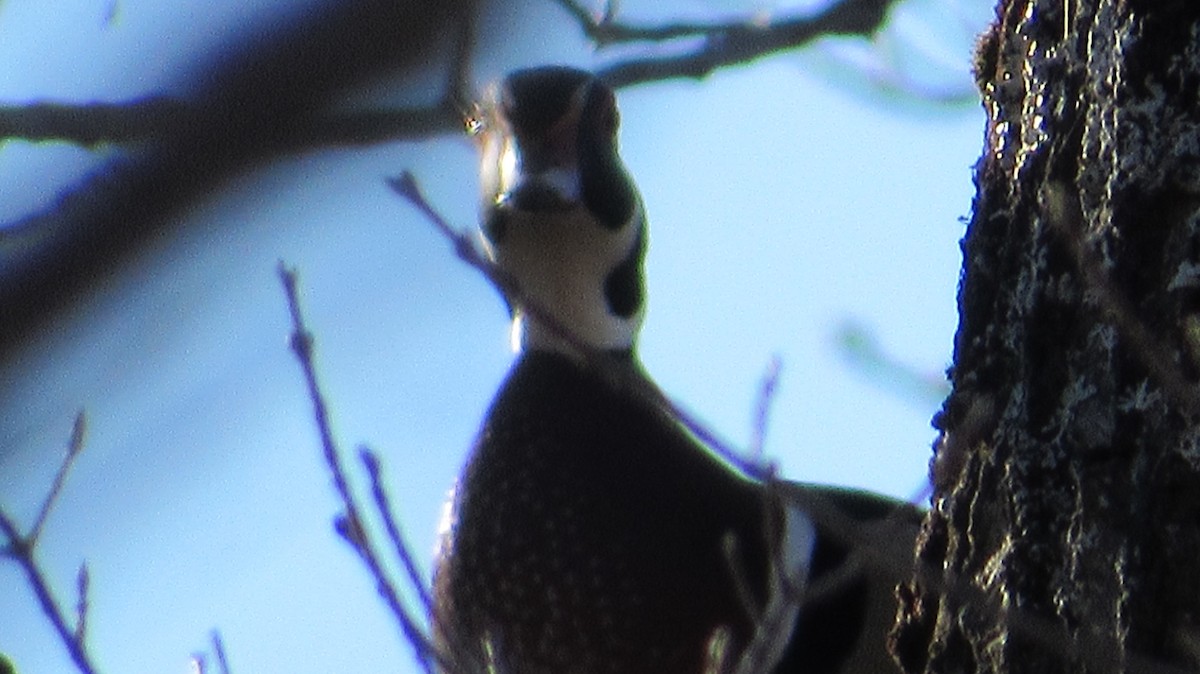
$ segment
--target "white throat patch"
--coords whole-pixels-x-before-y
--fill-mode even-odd
[[[610,229],[600,223],[581,205],[569,211],[536,213],[509,210],[500,242],[485,242],[490,257],[516,280],[522,297],[546,312],[571,335],[567,338],[532,314],[519,302],[515,303],[512,335],[514,350],[545,349],[569,353],[579,352],[572,343],[580,343],[597,349],[632,350],[644,313],[644,303],[629,317],[613,314],[604,290],[609,273],[633,253],[643,228],[640,203],[634,217],[620,229]]]

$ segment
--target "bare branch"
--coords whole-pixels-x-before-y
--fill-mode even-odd
[[[363,448],[359,450],[361,459],[367,470],[377,511],[383,520],[387,534],[393,546],[395,553],[402,563],[408,576],[410,584],[417,593],[427,614],[432,614],[432,599],[426,584],[416,564],[411,545],[408,544],[396,519],[388,496],[382,482],[380,461],[377,455],[368,449]]]
[[[642,26],[636,26],[616,21],[616,10],[611,3],[606,3],[604,10],[598,14],[590,10],[581,3],[574,0],[555,0],[553,1],[569,13],[579,25],[583,32],[599,49],[616,44],[635,42],[662,42],[688,37],[701,37],[723,32],[733,26],[744,25],[749,22],[673,22]]]
[[[231,674],[231,670],[228,661],[222,638],[219,631],[214,629],[211,633],[211,637],[213,652],[216,658],[219,668],[219,674]]]
[[[55,207],[24,220],[26,236],[13,251],[0,239],[0,267],[13,282],[0,283],[0,304],[5,310],[5,320],[0,322],[0,357],[80,296],[98,278],[106,277],[133,254],[147,237],[169,233],[186,221],[170,215],[208,195],[218,186],[289,151],[338,138],[362,143],[398,134],[387,126],[407,127],[414,133],[449,132],[457,123],[458,112],[439,103],[418,114],[351,113],[331,118],[352,87],[381,78],[428,72],[435,68],[450,28],[475,11],[474,0],[417,3],[367,0],[354,3],[320,1],[304,12],[272,23],[270,31],[248,31],[246,40],[214,51],[188,69],[203,76],[188,82],[192,112],[153,122],[171,126],[154,139],[111,122],[103,132],[145,138],[122,147],[131,150],[106,165],[103,174],[73,188]],[[97,142],[98,132],[81,134],[86,142]]]
[[[893,0],[844,0],[816,14],[775,17],[760,14],[725,22],[670,22],[653,25],[636,25],[617,21],[615,3],[608,3],[599,17],[575,0],[555,0],[598,47],[639,42],[666,42],[688,38],[702,38],[702,45],[681,55],[625,60],[598,73],[614,87],[683,77],[702,78],[721,68],[744,64],[777,52],[798,48],[826,35],[868,35],[879,29]],[[428,105],[396,109],[311,113],[293,123],[286,134],[271,140],[280,154],[393,141],[424,139],[456,132],[462,112],[471,99],[470,61],[475,47],[475,14],[466,14],[456,26],[445,90],[437,101]],[[150,96],[125,102],[68,104],[59,102],[0,106],[0,138],[66,141],[86,146],[163,141],[195,120],[209,118],[216,112],[201,104],[162,96]]]
[[[171,129],[186,115],[190,114],[190,107],[183,102],[165,97],[148,97],[121,103],[87,103],[83,104],[45,103],[0,106],[0,138],[35,141],[56,140],[73,142],[82,146],[93,147],[105,143],[131,143],[160,135]]]
[[[782,369],[782,359],[777,355],[773,355],[761,379],[758,394],[755,405],[751,441],[747,456],[751,461],[760,462],[763,456],[770,410],[775,398]]]
[[[86,430],[86,414],[81,410],[77,414],[74,422],[70,439],[68,443],[66,456],[60,464],[51,487],[45,498],[29,534],[29,542],[31,547],[35,546],[53,506],[57,501],[59,495],[65,483],[66,478],[75,460],[81,451]]]
[[[74,634],[75,640],[82,644],[86,638],[88,621],[90,576],[86,562],[80,565],[76,580],[77,599],[76,604],[76,622]]]
[[[679,55],[628,59],[603,69],[596,73],[613,87],[622,87],[640,83],[680,78],[702,79],[718,69],[748,63],[775,53],[805,46],[818,38],[830,35],[871,35],[882,26],[893,0],[842,0],[814,14],[782,16],[756,15],[727,22],[713,23],[672,23],[649,26],[639,26],[616,21],[611,11],[598,19],[576,0],[556,0],[576,21],[585,34],[600,48],[615,44],[639,42],[665,42],[688,38],[701,38],[701,45]]]
[[[77,618],[75,628],[71,627],[65,613],[53,595],[49,582],[35,558],[37,536],[60,492],[71,465],[82,449],[84,430],[84,416],[81,411],[76,418],[67,454],[60,466],[53,484],[44,501],[35,525],[27,535],[23,535],[14,518],[4,509],[0,507],[0,532],[6,541],[2,556],[12,559],[22,568],[44,614],[48,619],[78,670],[83,674],[93,674],[97,671],[88,654],[85,643],[86,627],[88,576],[85,565],[81,567],[77,580],[78,598],[76,606]]]
[[[316,374],[313,356],[313,338],[305,323],[299,304],[296,273],[281,262],[279,266],[279,274],[286,294],[292,322],[291,345],[303,372],[325,460],[344,510],[335,520],[335,529],[355,550],[375,581],[377,591],[397,620],[403,635],[413,648],[415,656],[428,674],[434,672],[433,661],[457,671],[451,658],[439,652],[417,618],[413,616],[401,600],[399,592],[384,568],[379,552],[365,527],[361,508],[350,487],[348,475],[332,432],[327,405]]]
[[[442,215],[435,210],[424,195],[413,174],[405,170],[399,176],[385,180],[387,185],[416,208],[453,244],[456,255],[470,266],[474,267],[485,275],[500,292],[516,291],[515,282],[501,269],[490,262],[479,250],[469,236],[450,225]]]
[[[36,141],[57,140],[92,148],[104,144],[129,144],[160,142],[168,138],[191,120],[212,115],[200,104],[162,96],[157,96],[116,103],[41,103],[22,106],[0,106],[0,138]],[[447,103],[458,98],[449,95],[444,99],[427,106],[386,110],[373,110],[315,114],[294,123],[291,133],[273,140],[277,152],[282,155],[326,148],[376,144],[384,142],[423,139],[454,133],[461,127],[458,107]]]

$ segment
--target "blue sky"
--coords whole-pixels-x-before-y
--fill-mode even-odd
[[[322,466],[298,367],[287,350],[288,314],[274,269],[281,258],[297,268],[338,437],[348,451],[363,442],[380,452],[399,513],[427,562],[439,509],[492,394],[510,361],[503,303],[477,274],[455,259],[446,241],[384,186],[383,178],[410,168],[452,223],[475,224],[474,150],[463,137],[306,153],[245,175],[177,217],[187,221],[179,236],[158,242],[0,371],[0,504],[28,522],[59,460],[77,409],[89,414],[87,445],[42,542],[41,557],[68,605],[77,566],[86,559],[92,578],[90,644],[105,672],[183,672],[214,626],[221,630],[236,671],[372,671],[408,662],[409,654],[352,555],[328,526],[337,505]],[[981,146],[983,115],[976,106],[937,107],[873,87],[846,60],[895,62],[907,36],[929,30],[959,59],[946,80],[967,89],[970,35],[988,15],[981,2],[959,23],[960,3],[922,0],[905,8],[904,28],[868,49],[861,41],[768,60],[706,79],[648,85],[620,91],[622,153],[644,195],[650,219],[649,311],[640,349],[648,370],[674,399],[736,445],[749,440],[757,382],[774,355],[784,364],[765,448],[790,478],[860,486],[906,497],[922,489],[936,403],[912,396],[847,364],[834,339],[847,320],[869,327],[887,352],[934,376],[948,364],[954,331],[960,236],[972,193],[970,170]],[[304,4],[121,0],[111,21],[111,0],[46,4],[35,0],[3,0],[0,11],[0,102],[113,100],[153,93],[176,93],[178,74],[215,43]],[[553,61],[597,68],[608,57],[594,54],[552,3],[530,1],[510,34],[483,40],[476,73],[480,84],[512,68]],[[58,143],[0,145],[0,222],[37,208],[97,161],[95,155]],[[25,674],[67,671],[68,664],[14,565],[0,563],[0,646]],[[692,17],[737,4],[680,3],[673,10]],[[648,15],[633,1],[622,4],[632,15]]]

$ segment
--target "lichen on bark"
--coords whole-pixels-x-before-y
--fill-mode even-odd
[[[965,238],[951,394],[935,421],[941,432],[932,466],[935,491],[917,552],[917,572],[901,590],[901,611],[893,642],[905,672],[1194,671],[1200,664],[1200,370],[1200,3],[1184,0],[1003,0],[990,30],[981,39],[975,68],[988,118],[984,152],[976,167],[973,213]]]

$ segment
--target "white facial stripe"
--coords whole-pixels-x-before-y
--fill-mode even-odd
[[[518,151],[510,136],[505,138],[502,147],[497,165],[499,171],[497,200],[502,199],[504,195],[509,194],[517,184],[520,178],[519,171],[519,162]]]
[[[573,167],[554,166],[538,173],[528,173],[522,164],[519,147],[510,137],[500,144],[499,156],[495,166],[498,173],[494,178],[496,186],[495,204],[502,204],[517,190],[534,183],[551,190],[562,200],[569,203],[578,203],[581,199],[580,183],[578,173]]]
[[[479,137],[481,158],[480,167],[480,187],[485,207],[490,206],[502,191],[501,186],[515,171],[515,152],[508,147],[508,135],[497,128],[486,128]],[[511,159],[507,156],[511,154]]]
[[[631,349],[644,313],[643,307],[627,318],[611,314],[605,294],[605,280],[636,244],[639,220],[615,231],[604,227],[581,206],[571,211],[538,214],[513,211],[502,241],[491,246],[495,261],[514,276],[524,296],[551,314],[558,323],[572,331],[574,340],[602,349]],[[572,344],[519,308],[513,336],[524,349],[548,349],[573,352]]]

